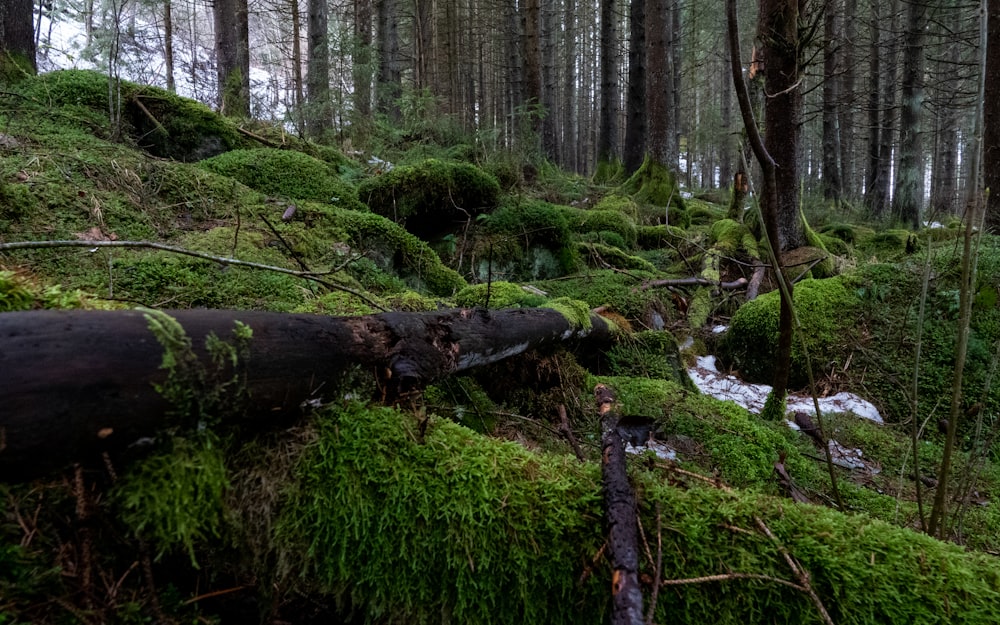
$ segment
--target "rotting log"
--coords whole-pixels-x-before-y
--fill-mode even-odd
[[[612,572],[612,616],[611,621],[613,625],[643,625],[643,598],[638,576],[639,554],[638,523],[635,495],[628,479],[624,443],[618,429],[619,416],[613,409],[615,398],[613,391],[603,384],[597,384],[594,392],[601,417],[602,443],[602,480],[609,533],[608,541]]]
[[[554,309],[455,309],[417,313],[389,313],[352,317],[223,310],[166,310],[185,330],[202,362],[209,360],[204,341],[210,333],[228,340],[237,320],[251,327],[253,335],[244,369],[249,400],[239,419],[249,422],[279,422],[300,417],[309,406],[340,399],[345,374],[359,367],[396,391],[404,391],[473,367],[492,363],[536,348],[583,339],[590,341],[610,341],[612,329],[600,316],[592,315],[589,329],[575,325]],[[143,310],[115,311],[18,311],[0,314],[0,482],[26,479],[74,462],[98,458],[101,452],[120,450],[169,426],[169,403],[153,387],[166,381],[167,373],[161,366],[164,350],[150,329]]]

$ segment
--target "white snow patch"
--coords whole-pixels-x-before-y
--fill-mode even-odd
[[[698,390],[717,399],[732,401],[754,413],[760,413],[771,390],[770,385],[746,383],[733,376],[721,373],[716,366],[715,356],[702,356],[697,358],[695,366],[687,371]],[[879,424],[885,423],[874,405],[860,397],[850,393],[839,393],[832,396],[819,398],[820,409],[822,413],[843,413],[848,412]],[[786,412],[802,411],[812,414],[814,410],[813,401],[810,396],[788,395]]]
[[[723,333],[728,330],[728,326],[724,325],[716,325],[710,330],[714,334],[719,334]]]
[[[631,454],[642,454],[647,451],[652,451],[656,457],[662,460],[675,460],[677,456],[677,451],[665,444],[654,440],[650,440],[644,445],[638,446],[634,446],[630,443],[626,442],[625,448],[625,452]]]

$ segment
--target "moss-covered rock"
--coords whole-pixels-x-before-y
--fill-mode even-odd
[[[805,280],[794,287],[795,308],[817,378],[827,371],[843,367],[859,339],[857,321],[861,304],[854,289],[847,286],[842,278],[837,277],[823,280]],[[770,383],[775,364],[778,333],[780,301],[778,291],[773,291],[744,304],[734,315],[729,329],[721,343],[721,356],[727,365],[739,370],[745,380],[756,382]],[[794,386],[802,386],[807,383],[806,357],[797,338],[793,343],[790,384]]]
[[[694,389],[681,358],[677,342],[670,332],[646,330],[620,336],[618,342],[605,354],[612,375],[622,377],[645,378],[670,380],[689,390]]]
[[[479,230],[474,250],[476,277],[483,282],[488,281],[490,277],[518,281],[545,279],[562,276],[577,270],[580,261],[569,224],[561,207],[539,200],[510,199],[484,220]]]
[[[296,199],[324,202],[350,209],[363,209],[352,186],[340,179],[334,167],[325,162],[300,152],[267,148],[234,150],[200,162],[200,166],[215,173],[230,177],[262,193]]]
[[[580,253],[589,266],[597,268],[615,267],[620,269],[639,270],[651,272],[655,272],[656,268],[652,263],[640,257],[628,254],[619,248],[599,243],[579,243]]]
[[[153,155],[189,162],[211,157],[226,151],[249,145],[249,141],[239,133],[235,124],[198,102],[155,87],[121,81],[120,86],[123,129],[138,147]],[[108,77],[100,72],[85,70],[61,70],[42,74],[24,82],[21,88],[25,95],[48,106],[62,108],[68,115],[81,114],[80,119],[90,121],[93,126],[110,130],[108,124],[109,98]]]
[[[406,226],[408,230],[426,239],[442,232],[454,230],[453,224],[465,224],[473,216],[490,211],[496,207],[500,192],[500,185],[493,176],[469,163],[429,159],[413,166],[398,166],[387,172],[363,180],[358,189],[359,198],[374,212]]]
[[[579,209],[567,206],[561,206],[571,230],[578,233],[605,232],[613,232],[619,235],[628,247],[634,247],[637,235],[634,220],[626,214],[617,210]]]
[[[336,223],[347,235],[353,248],[364,252],[378,266],[399,276],[412,289],[440,296],[451,296],[468,284],[456,271],[445,266],[429,246],[394,222],[376,214],[345,210],[324,208],[321,212]]]

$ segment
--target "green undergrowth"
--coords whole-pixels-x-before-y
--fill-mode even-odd
[[[597,464],[581,464],[568,456],[531,453],[516,444],[487,440],[458,425],[434,418],[422,429],[411,417],[386,408],[368,409],[353,405],[328,411],[319,424],[319,438],[305,453],[296,471],[298,486],[283,515],[278,534],[280,548],[301,556],[301,589],[316,584],[373,620],[425,623],[453,620],[468,623],[543,622],[605,622],[609,608],[607,568],[588,569],[605,534]],[[872,519],[737,491],[726,492],[693,482],[679,488],[663,474],[633,470],[646,537],[654,541],[657,515],[663,527],[663,580],[746,573],[798,582],[781,555],[784,548],[809,572],[812,586],[836,623],[917,622],[992,622],[1000,595],[1000,575],[990,559]],[[821,622],[813,602],[803,593],[766,579],[725,578],[671,588],[659,594],[657,618],[694,623]],[[753,430],[731,414],[728,424],[747,437]],[[758,517],[775,537],[772,541],[759,531]],[[640,559],[643,574],[651,574],[648,561]]]
[[[663,301],[654,289],[643,290],[638,288],[642,277],[653,277],[641,271],[632,271],[627,275],[611,270],[590,271],[559,280],[540,281],[533,284],[553,297],[568,297],[586,302],[592,308],[604,306],[630,320],[645,321],[645,325],[652,326],[650,317],[658,315],[661,319],[669,317],[672,305]]]
[[[0,312],[6,312],[49,309],[99,308],[104,307],[79,289],[67,290],[57,284],[49,284],[27,273],[0,268]]]

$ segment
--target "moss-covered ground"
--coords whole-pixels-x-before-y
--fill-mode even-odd
[[[0,312],[62,308],[231,308],[347,315],[460,307],[549,307],[584,325],[597,311],[620,331],[615,344],[554,346],[448,378],[385,407],[369,371],[342,381],[348,399],[266,432],[248,431],[219,422],[224,400],[195,402],[196,418],[123,455],[26,483],[0,485],[0,623],[274,622],[497,623],[606,622],[610,608],[601,487],[598,415],[590,394],[598,381],[616,389],[620,410],[678,453],[674,462],[640,454],[629,461],[644,534],[640,571],[648,599],[659,540],[663,563],[655,622],[722,623],[822,622],[785,558],[786,552],[806,569],[818,597],[836,623],[997,622],[1000,582],[992,554],[1000,550],[1000,484],[995,431],[1000,400],[993,384],[1000,338],[1000,241],[988,235],[981,239],[953,490],[960,493],[946,524],[951,545],[921,535],[918,486],[927,504],[944,444],[937,424],[950,402],[959,294],[960,228],[912,233],[837,215],[809,214],[814,246],[795,293],[800,334],[793,351],[793,386],[804,388],[810,365],[820,393],[852,390],[877,404],[887,424],[877,425],[843,414],[823,418],[828,435],[863,454],[879,471],[835,470],[843,511],[837,507],[822,449],[782,422],[765,421],[735,405],[698,394],[683,371],[695,356],[711,352],[746,379],[769,382],[777,333],[778,299],[769,275],[754,302],[713,283],[750,279],[762,257],[753,224],[726,219],[726,193],[687,195],[671,172],[648,163],[630,179],[616,174],[592,181],[511,154],[483,153],[458,129],[429,122],[415,99],[399,127],[369,126],[365,150],[379,151],[382,167],[263,126],[248,133],[201,105],[143,85],[123,84],[121,125],[108,122],[107,81],[99,73],[67,70],[20,81],[0,96],[0,241],[153,241],[218,258],[214,260],[141,247],[75,247],[0,251]],[[776,462],[811,503],[793,503]],[[916,398],[911,391],[918,335],[921,347]],[[924,277],[929,284],[923,320],[917,316]],[[909,436],[914,422],[921,431],[915,461]],[[227,258],[278,268],[281,272],[232,264]],[[192,397],[192,389],[175,388],[172,397]],[[206,387],[197,397],[223,397]],[[209,370],[199,380],[223,380]]]

